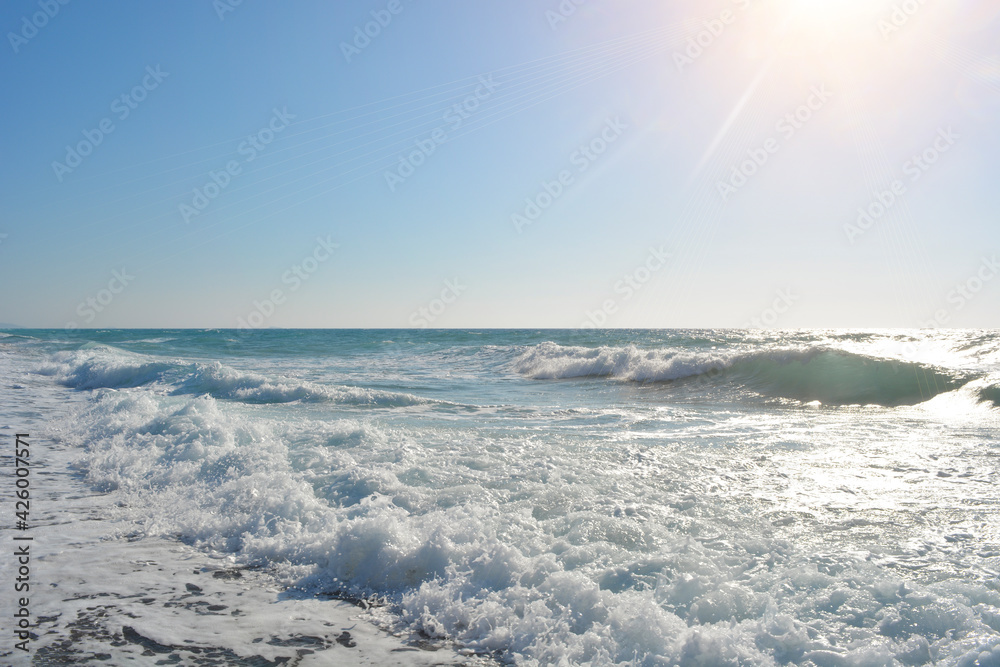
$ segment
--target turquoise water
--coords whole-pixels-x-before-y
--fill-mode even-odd
[[[8,374],[27,373],[33,390],[51,398],[44,416],[74,453],[73,463],[90,486],[124,498],[139,535],[175,536],[200,548],[271,567],[283,583],[306,591],[383,596],[398,626],[454,639],[464,646],[515,664],[757,665],[908,664],[1000,665],[1000,445],[1000,333],[987,331],[750,332],[742,331],[16,331],[0,334],[0,361]],[[22,405],[15,394],[0,407],[0,425],[15,426]]]

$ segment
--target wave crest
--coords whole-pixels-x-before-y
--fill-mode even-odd
[[[130,388],[149,384],[159,381],[165,373],[173,368],[173,364],[143,359],[123,352],[116,354],[109,348],[95,346],[76,351],[56,353],[38,372],[44,375],[54,376],[62,384],[69,387],[83,390],[103,388]]]
[[[515,372],[534,379],[604,378],[627,382],[664,383],[701,381],[710,387],[737,386],[768,396],[835,405],[869,404],[887,406],[912,405],[928,400],[939,394],[957,389],[971,379],[940,369],[916,363],[871,357],[825,347],[774,349],[763,351],[681,351],[674,349],[642,350],[634,346],[589,348],[560,346],[554,343],[544,343],[526,350],[513,361]]]
[[[216,398],[235,400],[248,403],[286,403],[295,401],[314,402],[331,402],[341,404],[395,407],[424,404],[427,400],[410,394],[383,391],[354,387],[332,387],[306,381],[290,380],[275,380],[259,374],[241,371],[225,366],[218,362],[207,364],[198,364],[192,372],[180,382],[173,394],[206,394]]]
[[[311,402],[331,402],[336,404],[385,407],[400,407],[427,404],[433,401],[410,394],[347,386],[331,386],[289,378],[271,378],[264,375],[240,370],[216,362],[187,364],[166,362],[106,346],[87,346],[80,350],[56,353],[38,372],[55,378],[65,386],[81,390],[130,388],[159,385],[168,393],[175,395],[207,395],[215,398],[262,404],[287,403],[296,401]]]

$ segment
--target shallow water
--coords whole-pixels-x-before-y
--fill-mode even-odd
[[[28,371],[30,401],[10,392],[0,409],[0,425],[15,428],[27,409],[51,424],[88,486],[118,499],[138,538],[179,537],[210,554],[232,556],[238,563],[274,565],[281,582],[307,591],[385,596],[395,624],[518,664],[751,665],[929,664],[1000,665],[1000,440],[1000,333],[985,331],[750,332],[740,331],[156,331],[13,331],[0,335],[0,362],[9,378]]]

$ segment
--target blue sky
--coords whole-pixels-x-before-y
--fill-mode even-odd
[[[1000,327],[999,225],[1000,11],[995,2],[930,3],[859,0],[721,0],[717,2],[506,1],[265,2],[256,0],[97,3],[11,0],[0,8],[4,37],[0,194],[4,203],[0,231],[0,322],[41,327],[554,327],[906,327],[923,326]],[[879,214],[858,226],[859,208]]]

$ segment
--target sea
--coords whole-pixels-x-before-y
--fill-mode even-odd
[[[17,330],[0,332],[0,499],[3,503],[1,662],[29,659],[15,642],[14,536],[32,536],[30,664],[292,664],[733,665],[943,665],[1000,666],[1000,332],[984,330]],[[15,529],[16,466],[28,465],[32,505],[24,529]],[[17,433],[29,434],[30,463],[14,460]]]

